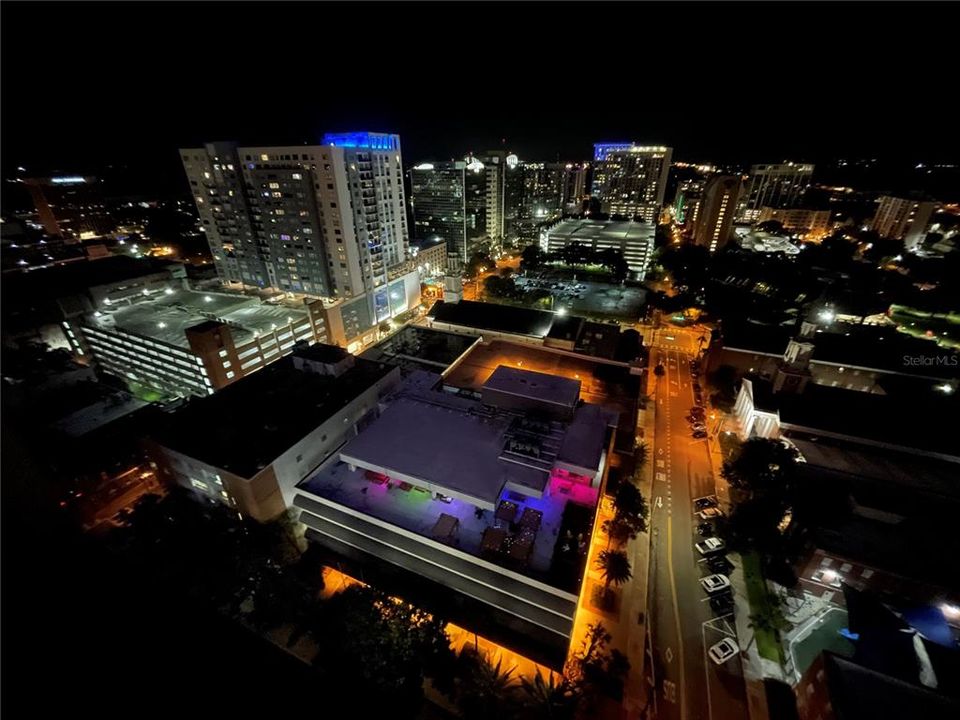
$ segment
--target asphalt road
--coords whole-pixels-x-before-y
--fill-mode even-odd
[[[692,500],[715,492],[706,440],[693,440],[686,416],[694,402],[689,366],[696,343],[694,335],[680,331],[667,338],[666,333],[651,350],[651,367],[662,361],[667,373],[657,380],[655,434],[652,455],[655,468],[651,513],[652,543],[648,611],[651,621],[651,634],[657,717],[675,720],[730,720],[748,717],[740,660],[737,656],[718,667],[705,655],[708,648],[726,636],[735,636],[733,618],[715,618],[698,578],[711,574],[692,545],[698,540]]]

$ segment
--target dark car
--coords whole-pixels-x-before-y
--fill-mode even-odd
[[[710,604],[712,609],[718,614],[727,614],[733,611],[734,605],[732,594],[728,593],[724,593],[710,598]]]
[[[717,501],[715,497],[711,496],[704,496],[706,497],[701,497],[694,500],[694,504],[697,510],[701,510],[709,507],[713,507],[717,505]]]
[[[690,412],[691,416],[700,420],[705,420],[705,409],[701,407],[695,406],[690,408]]]
[[[694,382],[692,386],[693,388],[696,393],[701,393],[702,389],[699,383]]]
[[[729,573],[733,568],[732,564],[724,555],[718,555],[708,559],[707,564],[709,568],[712,572],[725,573]]]
[[[705,439],[707,436],[707,432],[704,430],[696,430],[692,433],[692,437],[696,439]]]
[[[714,529],[712,524],[708,522],[702,522],[698,524],[697,529],[698,535],[703,536],[709,536],[714,534]]]

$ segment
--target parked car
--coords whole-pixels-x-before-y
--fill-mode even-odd
[[[697,421],[693,421],[691,429],[694,431],[706,431],[707,429],[705,423]]]
[[[720,574],[714,574],[701,578],[699,582],[701,586],[708,594],[713,595],[730,588],[731,587],[729,579],[727,576]]]
[[[701,510],[710,507],[716,507],[717,503],[717,500],[715,496],[705,496],[694,499],[694,506],[699,510]]]
[[[704,540],[695,544],[695,547],[700,554],[704,556],[713,555],[723,552],[725,549],[725,543],[720,539],[716,537],[709,537]]]
[[[709,601],[711,608],[718,614],[722,615],[731,613],[734,608],[734,602],[732,594],[728,592],[724,593],[721,593],[711,597]]]
[[[714,527],[711,523],[707,522],[700,522],[697,527],[697,531],[700,536],[706,536],[711,535],[714,531]]]
[[[693,406],[690,410],[690,415],[695,418],[701,421],[705,421],[705,408],[698,406]]]
[[[710,647],[708,653],[712,661],[718,665],[721,665],[739,653],[739,647],[731,638],[727,637],[716,644]]]
[[[709,558],[707,562],[708,567],[713,573],[728,574],[735,568],[725,555],[716,555]]]
[[[720,517],[724,514],[716,507],[707,507],[697,513],[697,517],[702,521],[712,520]]]
[[[692,384],[693,390],[697,393],[701,393],[702,389],[702,388],[699,383],[695,382]]]
[[[693,430],[692,437],[696,439],[705,439],[707,436],[707,432],[704,430]]]

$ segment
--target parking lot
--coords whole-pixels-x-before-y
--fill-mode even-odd
[[[637,320],[645,304],[646,292],[643,288],[624,286],[617,284],[595,282],[583,280],[564,280],[540,277],[517,277],[515,281],[518,288],[528,291],[538,289],[550,292],[554,299],[554,309],[564,307],[576,314],[588,317],[611,318],[621,318],[627,320]]]

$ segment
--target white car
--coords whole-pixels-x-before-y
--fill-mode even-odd
[[[725,549],[725,545],[724,541],[716,537],[709,537],[695,544],[695,547],[700,554],[704,556],[712,555],[721,552]]]
[[[713,574],[700,579],[700,583],[704,590],[709,594],[714,594],[729,589],[731,585],[728,577],[721,574]]]
[[[717,507],[707,507],[697,513],[697,517],[702,521],[712,520],[721,517],[723,514]]]
[[[727,637],[709,648],[708,653],[712,661],[720,666],[739,652],[739,647],[731,638]]]

